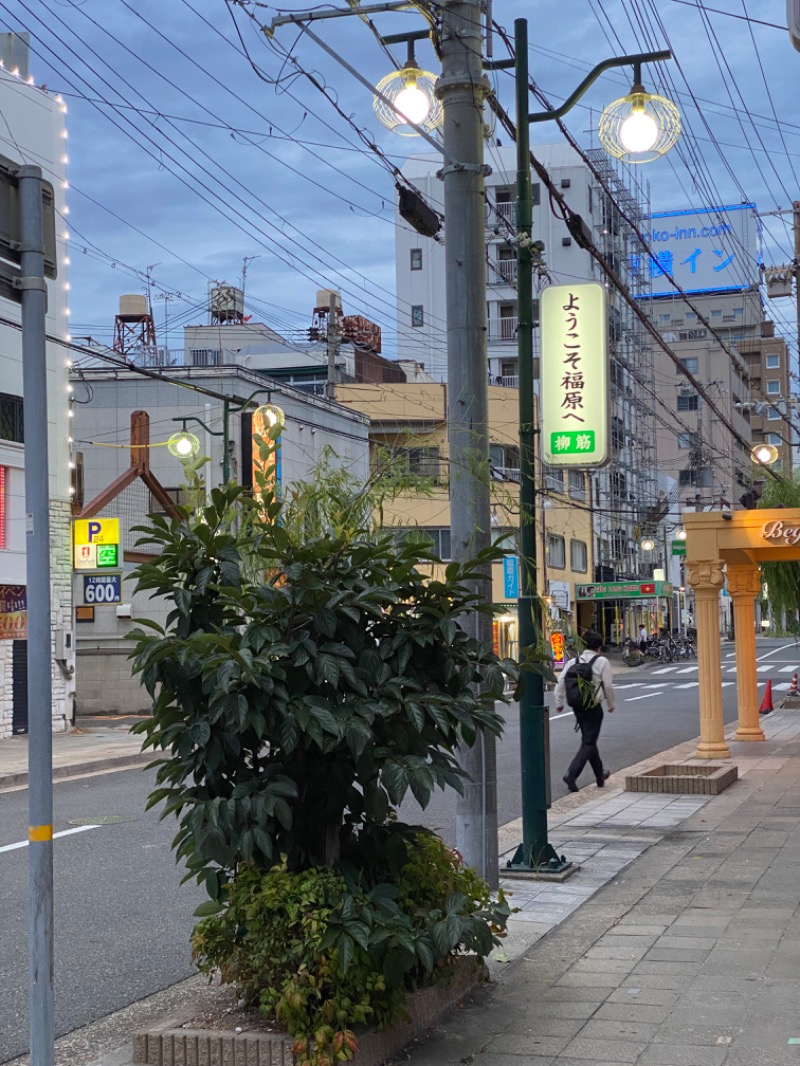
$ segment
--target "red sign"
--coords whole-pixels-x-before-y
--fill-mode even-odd
[[[656,587],[654,583],[645,583],[640,585],[640,590],[641,594],[655,595],[656,591]]]
[[[565,639],[563,633],[557,631],[550,634],[550,641],[553,654],[554,663],[559,664],[563,663],[564,659],[564,653]]]

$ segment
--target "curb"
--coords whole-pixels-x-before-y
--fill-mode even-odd
[[[129,768],[139,764],[151,762],[154,755],[150,752],[144,753],[139,752],[130,754],[111,756],[95,760],[52,767],[52,780],[64,779],[85,774],[107,770]],[[29,776],[28,771],[0,776],[0,790],[5,789],[24,786],[28,784]]]

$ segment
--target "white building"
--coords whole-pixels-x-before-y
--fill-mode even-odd
[[[27,642],[13,637],[20,619],[5,610],[22,604],[21,589],[26,584],[23,406],[20,306],[4,287],[0,292],[0,316],[14,324],[0,323],[0,737],[27,732]],[[0,115],[0,154],[13,162],[39,165],[55,196],[58,277],[48,283],[47,335],[52,338],[68,338],[66,226],[65,222],[66,152],[65,106],[61,98],[28,82],[26,65],[27,45],[21,37],[0,34]],[[72,640],[70,482],[70,430],[68,380],[69,350],[52,340],[47,347],[48,375],[48,423],[52,569],[53,687],[52,719],[54,732],[66,729],[72,716],[74,686]]]
[[[171,435],[184,428],[198,437],[201,453],[211,460],[203,469],[206,492],[222,483],[224,450],[227,444],[229,477],[247,486],[252,468],[251,407],[243,411],[244,400],[277,405],[284,411],[285,425],[281,438],[278,480],[283,487],[309,477],[314,467],[326,456],[332,464],[345,467],[356,481],[366,482],[369,476],[369,436],[366,416],[239,366],[168,368],[161,378],[146,377],[130,369],[74,369],[72,373],[75,401],[74,436],[83,477],[82,504],[90,504],[136,461],[137,453],[129,448],[132,413],[143,410],[149,417],[150,469],[173,502],[185,503],[185,469],[164,445]],[[131,675],[130,644],[124,637],[141,617],[163,622],[169,606],[133,589],[138,535],[130,527],[147,523],[147,514],[164,510],[143,482],[138,480],[92,513],[94,517],[120,519],[122,604],[100,603],[86,611],[83,573],[75,572],[75,601],[80,620],[77,630],[77,714],[136,713],[150,709],[148,697],[138,678]]]

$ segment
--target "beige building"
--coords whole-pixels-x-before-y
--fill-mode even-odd
[[[429,479],[430,494],[403,493],[387,506],[383,519],[387,526],[419,529],[429,534],[435,550],[445,562],[450,556],[450,525],[448,487],[447,384],[430,382],[382,385],[358,384],[336,386],[336,400],[370,417],[370,448],[373,465],[382,460],[404,474],[411,473]],[[538,528],[538,591],[548,604],[551,628],[570,635],[590,624],[592,605],[575,605],[576,585],[593,581],[591,496],[584,471],[545,471],[539,480],[544,489],[539,498]],[[490,466],[493,540],[503,538],[508,547],[508,559],[493,566],[492,600],[499,609],[495,623],[496,644],[501,654],[517,654],[517,593],[513,578],[517,567],[517,534],[519,527],[519,424],[518,391],[512,387],[489,387]]]
[[[792,393],[789,370],[789,350],[785,339],[776,335],[773,321],[766,320],[761,323],[760,334],[743,341],[740,347],[746,362],[750,378],[752,406],[744,409],[750,420],[753,444],[768,443],[778,448],[779,456],[773,468],[791,477],[793,462],[793,446],[796,442],[784,416],[792,418],[790,401]]]

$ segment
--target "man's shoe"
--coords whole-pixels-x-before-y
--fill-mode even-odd
[[[579,791],[578,787],[574,779],[570,778],[568,775],[564,775],[563,780],[567,787],[570,792],[575,793]]]
[[[602,779],[597,779],[597,787],[602,789],[605,785],[605,782],[609,779],[611,775],[611,771],[604,771]]]

